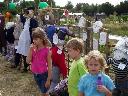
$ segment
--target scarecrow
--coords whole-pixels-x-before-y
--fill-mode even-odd
[[[113,93],[113,96],[127,96],[128,94],[128,37],[124,37],[118,41],[114,49],[113,53],[113,57],[111,57],[107,60],[109,65],[110,63],[112,67],[115,75],[115,85],[116,87]]]
[[[5,51],[6,47],[5,49],[6,45],[6,37],[5,39],[6,34],[4,30],[5,23],[5,19],[4,15],[0,14],[0,52],[3,56],[4,55],[7,53]]]
[[[52,80],[51,84],[50,89],[51,90],[57,86],[57,85],[60,81],[60,76],[62,76],[64,78],[68,77],[67,76],[67,72],[68,70],[65,58],[64,48],[63,47],[65,43],[65,38],[67,35],[72,36],[74,36],[74,34],[70,31],[69,30],[67,27],[59,27],[57,28],[56,26],[56,31],[53,33],[52,42],[53,45],[51,49],[52,53],[52,62],[53,66],[52,71]]]

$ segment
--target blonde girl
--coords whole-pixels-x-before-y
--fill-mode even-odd
[[[79,96],[112,96],[112,91],[114,88],[114,84],[112,80],[111,81],[110,77],[105,74],[104,71],[103,71],[106,65],[106,62],[103,56],[99,51],[95,50],[90,52],[89,52],[87,56],[85,58],[86,63],[85,65],[87,66],[88,72],[87,74],[83,75],[80,79],[78,86],[79,92]]]

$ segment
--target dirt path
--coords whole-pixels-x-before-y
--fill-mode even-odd
[[[0,56],[0,96],[40,96],[39,94],[41,93],[39,92],[34,80],[33,81],[33,77],[31,73],[32,72],[25,73],[21,73],[19,70],[15,69],[11,69],[10,67],[10,63],[5,61],[4,58],[5,57]]]

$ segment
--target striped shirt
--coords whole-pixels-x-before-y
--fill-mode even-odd
[[[128,61],[125,59],[121,60],[117,60],[111,57],[107,60],[107,63],[112,65],[112,68],[114,73],[116,77],[116,79],[122,79],[126,77],[127,75],[128,77]],[[119,66],[119,64],[125,64],[125,68],[124,69],[120,69]]]

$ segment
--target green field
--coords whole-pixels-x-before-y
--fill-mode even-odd
[[[114,35],[125,36],[125,35],[128,36],[128,22],[123,22],[125,23],[114,23],[104,24],[105,28],[109,29],[110,34]]]

